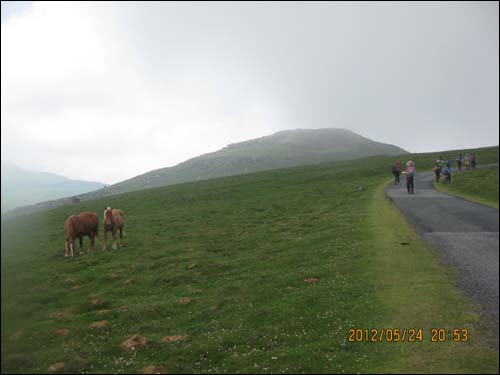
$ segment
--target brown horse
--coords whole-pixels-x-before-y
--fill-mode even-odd
[[[94,243],[95,236],[99,239],[98,231],[99,223],[98,216],[94,213],[88,212],[83,212],[78,215],[72,215],[67,219],[65,224],[66,240],[66,249],[65,258],[71,254],[73,258],[74,242],[77,237],[79,239],[80,247],[80,255],[83,255],[83,236],[88,235],[91,241],[90,249],[95,250]]]
[[[103,250],[106,250],[107,244],[107,232],[111,231],[113,238],[113,242],[112,249],[116,249],[116,237],[117,231],[119,231],[120,237],[120,247],[124,246],[123,245],[123,236],[124,218],[124,214],[121,210],[109,207],[105,207],[104,214],[103,228],[104,230],[104,241]]]

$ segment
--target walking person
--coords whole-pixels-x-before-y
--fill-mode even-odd
[[[434,168],[433,169],[434,172],[436,177],[436,182],[439,182],[441,174],[442,174],[442,165],[443,161],[440,155],[439,158],[436,160],[436,164]]]
[[[440,177],[441,173],[441,169],[438,164],[436,164],[433,169],[434,173],[436,177],[436,182],[439,182]]]
[[[474,152],[473,153],[472,152],[470,156],[471,162],[470,160],[471,168],[476,168],[476,156]]]
[[[461,152],[457,158],[456,159],[459,172],[460,171],[461,171],[462,162],[463,158]]]
[[[447,166],[443,173],[445,177],[444,183],[450,183],[451,185],[452,177],[452,170],[451,166]]]
[[[416,172],[416,169],[414,164],[411,160],[406,163],[406,167],[403,172],[406,175],[407,187],[408,194],[414,194],[414,180]]]
[[[442,172],[442,168],[444,161],[441,155],[440,155],[438,159],[436,160],[436,164]]]
[[[400,172],[401,164],[400,160],[397,160],[396,164],[393,167],[393,173],[395,177],[394,183],[395,185],[399,185],[400,183]]]

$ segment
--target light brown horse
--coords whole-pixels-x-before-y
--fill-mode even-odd
[[[107,232],[111,231],[113,238],[113,242],[112,249],[116,249],[116,235],[119,230],[120,237],[120,247],[124,246],[123,245],[123,238],[124,218],[124,214],[121,210],[110,207],[105,207],[104,214],[103,228],[104,230],[104,241],[103,250],[106,250],[107,246]]]
[[[83,255],[83,236],[88,235],[91,241],[90,248],[95,251],[94,242],[95,237],[99,238],[98,232],[99,226],[99,221],[97,215],[91,212],[83,212],[78,215],[72,215],[67,219],[65,224],[66,240],[66,250],[65,257],[69,256],[73,257],[74,243],[76,238],[79,238],[80,248],[80,255]]]

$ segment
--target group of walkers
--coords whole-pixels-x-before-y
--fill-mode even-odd
[[[466,169],[472,169],[476,168],[476,156],[474,152],[470,153],[466,153],[464,157],[463,157],[461,153],[456,158],[458,170],[461,171],[462,167],[462,163]]]
[[[413,161],[408,161],[403,171],[401,171],[401,161],[397,160],[393,167],[392,171],[394,175],[394,185],[400,185],[400,175],[402,174],[406,176],[406,182],[408,194],[414,194],[414,190],[416,169]],[[451,161],[448,157],[445,161],[440,155],[435,164],[433,171],[436,178],[436,182],[440,181],[442,175],[444,178],[444,183],[451,183],[453,170],[451,165]],[[462,165],[467,169],[472,169],[476,168],[476,156],[474,152],[470,153],[466,153],[464,158],[460,152],[456,159],[458,170],[462,171]]]
[[[433,169],[433,171],[436,177],[436,182],[439,182],[440,180],[441,175],[443,175],[445,179],[444,180],[445,183],[451,183],[452,173],[451,161],[448,157],[445,162],[442,157],[443,156],[439,156]],[[446,167],[443,171],[443,164],[446,164]],[[457,161],[458,163],[458,159],[457,157]]]
[[[442,174],[445,178],[443,183],[451,183],[452,179],[452,172],[453,172],[450,159],[448,157],[445,162],[440,155],[433,169],[436,177],[436,182],[439,182]],[[462,171],[462,165],[467,169],[476,169],[476,155],[473,151],[472,153],[466,153],[464,157],[460,152],[456,159],[458,171]],[[443,164],[447,167],[443,170]]]
[[[406,182],[408,194],[414,194],[414,180],[416,172],[416,169],[413,161],[408,161],[403,171],[401,171],[401,161],[397,160],[395,165],[393,167],[393,173],[395,177],[394,184],[399,185],[400,183],[400,174],[406,176]]]

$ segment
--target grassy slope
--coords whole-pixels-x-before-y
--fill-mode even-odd
[[[447,371],[498,372],[498,336],[492,338],[493,348],[488,347],[487,324],[472,312],[474,306],[453,288],[453,275],[426,249],[393,206],[382,196],[392,160],[388,158],[372,158],[365,160],[265,172],[135,192],[61,208],[2,223],[2,372],[45,372],[50,364],[64,360],[67,371],[135,372],[147,364],[161,364],[172,372],[350,372]],[[63,223],[68,214],[85,210],[100,212],[106,203],[126,211],[127,246],[122,250],[92,253],[72,260],[63,259]],[[351,328],[391,327],[423,327],[424,343],[347,343],[347,330]],[[429,331],[433,327],[470,327],[470,343],[429,343]],[[149,345],[133,354],[125,353],[118,344],[137,332],[149,338]],[[430,169],[434,155],[413,155],[418,166]],[[169,344],[159,343],[165,335],[189,335],[189,340]],[[483,151],[482,160],[498,161],[498,147]],[[98,331],[87,328],[90,323],[104,318],[110,325]],[[59,337],[53,333],[56,328],[69,328],[69,336]],[[50,313],[68,310],[64,318],[49,318]],[[176,303],[182,296],[194,298],[187,306]],[[109,315],[97,316],[100,309],[110,309]],[[306,283],[304,278],[319,278],[317,283]],[[122,283],[132,277],[130,285]],[[11,337],[20,330],[20,337]]]
[[[447,193],[456,195],[468,200],[484,204],[499,209],[499,168],[497,165],[496,167],[484,168],[459,172],[453,174],[453,179],[452,184],[436,183],[434,184],[437,189]]]

